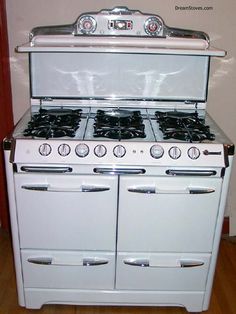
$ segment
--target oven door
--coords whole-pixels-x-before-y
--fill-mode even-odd
[[[130,176],[120,176],[120,193],[118,217],[118,252],[125,252],[196,252],[211,252],[220,199],[222,182],[222,178],[184,177],[172,177],[172,178],[144,176],[139,178]]]
[[[17,205],[20,240],[20,246],[24,249],[84,250],[89,250],[114,251],[116,243],[117,190],[117,176],[111,176],[67,175],[43,173],[45,174],[15,174],[16,201]]]

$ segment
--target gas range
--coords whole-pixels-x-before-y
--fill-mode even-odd
[[[216,167],[225,163],[225,148],[230,149],[230,142],[222,131],[204,110],[182,110],[146,109],[142,108],[138,110],[128,107],[80,107],[72,108],[55,106],[47,109],[39,109],[27,113],[18,125],[13,134],[17,144],[14,158],[26,162],[49,163],[89,164],[94,163],[118,165],[130,165],[134,164],[155,166],[162,165],[207,166]],[[29,154],[28,146],[32,147]]]
[[[30,32],[30,42],[18,47],[18,52],[28,52],[30,61],[30,108],[15,128],[12,136],[4,141],[6,167],[19,304],[28,308],[40,308],[43,304],[58,303],[101,305],[183,306],[193,313],[208,309],[234,152],[234,146],[207,113],[206,108],[211,57],[224,57],[225,51],[211,47],[209,36],[203,32],[168,27],[160,16],[122,7],[112,9],[84,13],[72,24],[67,25],[36,27]]]

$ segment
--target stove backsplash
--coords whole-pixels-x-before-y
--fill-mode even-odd
[[[198,101],[202,102],[206,101],[208,80],[209,56],[180,55],[148,54],[102,53],[98,54],[86,52],[82,53],[60,52],[50,53],[31,53],[31,93],[34,98],[42,98],[46,97],[59,98],[74,98],[101,99],[105,98],[116,99],[122,99],[186,101]],[[143,103],[139,104],[143,107]]]

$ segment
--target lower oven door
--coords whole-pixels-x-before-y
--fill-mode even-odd
[[[118,253],[117,258],[116,289],[144,290],[179,291],[204,291],[208,273],[210,258],[210,254],[208,253],[195,254],[191,253],[151,253],[148,252],[144,253]]]
[[[207,252],[211,252],[221,192],[222,178],[176,177],[167,178],[165,177],[140,177],[124,176],[120,178],[120,193],[118,217],[118,252]]]
[[[117,193],[117,182],[118,180],[116,176],[63,175],[41,174],[15,174],[16,201],[17,206],[20,240],[20,248],[27,249],[33,248],[35,249],[92,250],[111,251],[115,251],[116,239]]]
[[[77,251],[33,250],[22,250],[21,255],[23,268],[24,288],[44,288],[51,289],[55,288],[60,289],[114,289],[115,252]]]

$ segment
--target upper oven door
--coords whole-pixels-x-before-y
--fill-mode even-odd
[[[117,187],[117,176],[86,176],[51,174],[16,174],[15,178],[16,198],[20,236],[20,246],[24,249],[47,249],[88,250],[114,251],[116,243]]]
[[[88,99],[108,99],[141,100],[137,106],[143,106],[143,100],[152,101],[158,100],[169,101],[184,101],[205,102],[207,97],[207,90],[209,70],[209,61],[210,57],[207,55],[168,54],[160,52],[157,54],[125,53],[65,52],[30,52],[31,98]]]
[[[137,178],[129,176],[120,177],[120,195],[118,217],[118,252],[211,252],[219,206],[222,182],[222,178],[182,177],[167,178],[161,177],[141,177]]]

